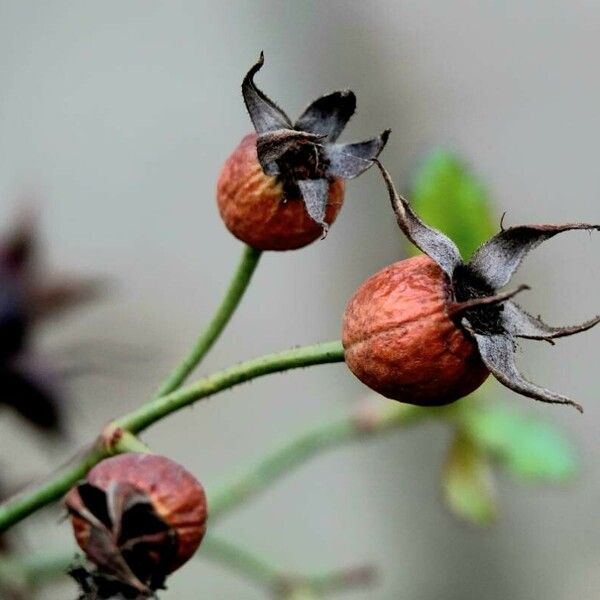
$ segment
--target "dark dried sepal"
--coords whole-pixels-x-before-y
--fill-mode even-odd
[[[257,156],[263,170],[268,175],[274,175],[279,174],[280,170],[276,162],[287,153],[297,149],[304,145],[317,142],[321,140],[321,136],[311,133],[289,129],[279,129],[258,135],[257,140]]]
[[[141,581],[134,573],[123,557],[117,543],[118,532],[122,503],[114,501],[114,494],[107,494],[102,490],[88,483],[82,483],[77,487],[78,503],[71,502],[67,505],[69,512],[86,521],[90,527],[90,533],[85,551],[88,558],[100,572],[141,593],[151,593],[150,588]]]
[[[325,156],[328,161],[327,175],[350,179],[357,177],[373,165],[373,160],[378,157],[385,146],[389,137],[391,130],[387,129],[380,136],[363,142],[348,144],[333,144],[325,146]]]
[[[297,182],[298,187],[302,195],[308,214],[314,221],[322,226],[326,232],[327,226],[325,222],[325,217],[329,193],[329,182],[325,179],[305,179]]]
[[[335,142],[356,110],[356,98],[353,92],[349,90],[341,90],[320,97],[309,105],[298,119],[294,125],[296,129],[322,136],[326,142]]]
[[[507,302],[504,306],[503,323],[506,330],[512,335],[519,337],[528,339],[553,341],[553,339],[568,336],[589,330],[600,322],[600,315],[583,323],[571,326],[550,326],[543,322],[540,318],[532,316],[519,306],[512,302]]]
[[[452,317],[457,317],[469,312],[470,310],[488,306],[492,306],[505,303],[512,298],[523,291],[531,289],[526,285],[520,285],[517,289],[510,291],[504,292],[490,296],[479,297],[460,302],[451,302],[448,306],[448,314]]]
[[[397,221],[402,231],[414,245],[434,260],[451,279],[456,267],[462,263],[460,253],[454,242],[441,232],[428,226],[418,217],[409,204],[396,190],[389,174],[379,160],[375,158],[373,162],[377,165],[381,172],[387,187],[391,203],[395,213]]]
[[[157,597],[152,590],[141,592],[127,585],[115,578],[86,567],[82,565],[77,565],[70,569],[68,574],[78,583],[80,593],[77,600],[143,600],[156,599]]]
[[[474,254],[468,264],[469,268],[494,289],[500,288],[506,284],[527,254],[548,239],[562,232],[574,230],[595,230],[600,231],[600,225],[596,225],[581,223],[573,223],[561,225],[525,225],[512,227],[501,232],[482,245]]]
[[[515,363],[515,343],[508,335],[486,335],[473,332],[483,362],[498,381],[505,386],[520,394],[545,403],[572,405],[580,412],[584,412],[582,406],[569,398],[527,381],[519,372]]]
[[[148,497],[132,484],[121,482],[114,483],[105,491],[85,481],[77,487],[73,496],[68,497],[67,507],[70,512],[87,522],[90,528],[85,550],[87,557],[95,566],[100,574],[140,593],[144,597],[150,597],[153,591],[163,586],[168,570],[160,565],[171,565],[175,554],[176,534],[156,513]]]
[[[264,55],[262,51],[258,60],[250,69],[244,79],[242,85],[242,93],[245,104],[251,119],[256,130],[259,134],[280,129],[293,129],[293,126],[289,118],[281,108],[280,108],[257,87],[254,82],[254,76],[262,67],[264,63]]]

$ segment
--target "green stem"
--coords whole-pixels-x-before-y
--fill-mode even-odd
[[[344,362],[344,351],[340,341],[333,341],[294,349],[264,356],[244,362],[208,376],[196,382],[169,394],[155,399],[116,421],[117,425],[132,433],[138,433],[167,416],[197,401],[250,380],[273,373],[320,364]]]
[[[324,424],[319,424],[283,445],[251,467],[238,478],[209,494],[209,510],[211,523],[265,489],[280,477],[317,454],[344,444],[369,438],[439,414],[435,410],[388,402],[375,405],[368,405]],[[273,586],[285,579],[280,572],[265,561],[211,534],[205,537],[200,549],[200,555],[227,565],[259,584]],[[14,561],[0,561],[0,580],[22,582],[33,586],[41,577],[45,580],[64,572],[72,561],[73,554],[60,557],[36,557],[22,562]],[[297,582],[323,592],[358,579],[367,579],[364,569],[306,577],[291,577]],[[118,451],[147,451],[147,447],[127,433],[115,446]]]
[[[372,573],[370,569],[363,567],[312,575],[290,574],[272,565],[269,561],[246,549],[213,534],[207,533],[194,559],[208,559],[237,573],[252,582],[271,591],[290,586],[308,587],[322,593],[334,591],[364,583]],[[3,588],[31,592],[66,575],[70,567],[83,558],[78,559],[75,550],[51,556],[45,554],[23,559],[8,559],[0,560],[0,593]]]
[[[341,342],[335,341],[295,349],[268,355],[244,362],[213,374],[163,397],[156,398],[118,420],[113,425],[131,433],[136,434],[172,413],[192,404],[196,401],[255,378],[280,371],[320,364],[343,362],[344,356]],[[34,489],[22,493],[0,504],[0,532],[5,530],[30,514],[63,496],[76,482],[84,477],[88,470],[110,453],[105,449],[94,446],[81,456],[77,457],[55,475]]]
[[[0,504],[0,532],[5,531],[11,526],[43,507],[60,498],[78,481],[84,478],[86,474],[90,469],[104,458],[109,455],[107,451],[94,446],[89,450],[79,455],[65,467],[61,469],[49,479],[31,490],[27,489]]]
[[[431,414],[415,406],[387,403],[377,407],[370,407],[366,410],[354,411],[347,415],[316,426],[292,439],[243,472],[239,477],[218,487],[216,491],[209,494],[208,505],[212,522],[230,512],[253,496],[263,491],[275,481],[314,456],[332,448],[379,434],[389,430],[410,424]]]
[[[248,286],[261,256],[261,251],[245,245],[241,259],[220,305],[193,348],[185,358],[172,372],[159,388],[156,395],[158,397],[166,395],[177,389],[200,363],[223,331],[236,309]]]
[[[280,573],[264,559],[242,548],[219,537],[212,535],[207,535],[203,541],[198,554],[202,558],[207,558],[212,561],[226,566],[239,573],[248,579],[262,586],[269,587],[273,586],[280,578]]]
[[[119,440],[114,443],[111,450],[113,454],[117,454],[130,452],[143,453],[152,453],[151,449],[134,435],[126,431],[122,431]]]
[[[14,589],[38,589],[44,584],[59,578],[67,573],[69,567],[75,563],[76,551],[72,551],[50,556],[46,553],[20,560],[14,559],[0,560],[0,583]],[[203,540],[196,557],[201,559],[205,558],[224,565],[258,584],[269,587],[280,578],[280,573],[265,560],[258,557],[254,554],[212,534],[207,534]]]

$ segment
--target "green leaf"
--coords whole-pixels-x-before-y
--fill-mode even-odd
[[[457,517],[476,525],[487,525],[494,521],[497,514],[493,488],[493,477],[484,452],[466,435],[462,432],[458,432],[451,446],[445,467],[443,481],[444,496],[448,507]]]
[[[525,480],[543,480],[553,482],[562,482],[573,477],[577,471],[577,463],[576,454],[573,447],[562,433],[552,424],[505,406],[498,405],[483,407],[475,407],[465,412],[464,417],[469,433],[480,447],[493,454],[503,466],[507,468],[513,475]]]
[[[286,600],[317,600],[321,597],[317,595],[312,591],[308,588],[300,588],[291,592],[285,596]]]
[[[489,195],[485,187],[465,163],[454,153],[438,149],[429,155],[417,172],[410,196],[411,205],[426,223],[444,232],[456,243],[464,258],[468,258],[474,250],[498,231]],[[411,246],[411,253],[416,253],[416,249]]]

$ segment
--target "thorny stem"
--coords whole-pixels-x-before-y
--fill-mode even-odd
[[[224,297],[212,318],[190,352],[161,385],[156,393],[156,397],[160,397],[170,393],[179,388],[190,374],[200,363],[216,341],[228,323],[240,302],[249,284],[260,259],[261,251],[246,245],[238,266],[232,278]]]
[[[156,398],[114,422],[113,426],[132,434],[136,434],[169,415],[202,399],[247,381],[269,374],[313,365],[340,362],[344,361],[344,352],[340,340],[285,351],[256,358],[212,374],[196,382],[160,398]],[[32,490],[21,493],[0,505],[0,533],[37,510],[60,498],[97,463],[111,453],[104,447],[96,444],[69,463],[55,475]],[[111,449],[113,453],[121,451],[118,444]]]
[[[221,391],[262,376],[277,372],[320,364],[344,362],[344,352],[341,342],[335,341],[302,347],[267,355],[238,364],[203,378],[196,382],[160,398],[155,399],[116,421],[117,425],[125,430],[135,434],[147,428],[154,423],[179,410],[199,400],[213,395]]]
[[[217,488],[217,492],[209,493],[210,522],[223,516],[266,488],[281,477],[316,455],[344,444],[367,439],[386,432],[415,423],[422,419],[435,416],[438,412],[413,406],[386,402],[377,405],[365,404],[343,416],[314,426],[272,452],[242,473],[239,477]],[[209,533],[202,543],[198,556],[211,559],[232,568],[251,580],[276,591],[292,585],[307,587],[320,592],[332,591],[353,583],[365,582],[367,571],[360,569],[309,577],[292,575],[286,576],[267,562]],[[0,582],[32,586],[56,577],[65,572],[73,560],[73,554],[60,557],[39,556],[22,561],[0,561]],[[145,452],[150,450],[132,435],[121,431],[112,425],[106,428],[102,436],[106,453],[134,451]],[[119,439],[111,449],[105,445],[111,434]]]

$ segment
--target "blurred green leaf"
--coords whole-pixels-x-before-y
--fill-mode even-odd
[[[302,589],[297,589],[291,592],[287,595],[285,597],[286,600],[318,600],[321,596],[316,595],[313,591],[308,588],[300,588]]]
[[[493,477],[484,452],[466,435],[462,432],[458,432],[450,449],[445,468],[443,479],[443,487],[445,499],[448,507],[458,517],[476,525],[488,525],[495,519],[497,512],[493,490]]]
[[[417,172],[410,196],[411,204],[424,221],[447,234],[457,245],[466,260],[476,248],[498,231],[489,195],[485,187],[465,163],[453,153],[443,150],[437,150],[430,154]],[[411,253],[417,253],[416,249],[411,245]]]
[[[577,471],[577,461],[574,449],[564,435],[553,425],[532,416],[502,405],[482,407],[474,407],[463,414],[464,422],[471,436],[481,447],[494,455],[504,467],[519,478],[527,480],[544,480],[554,482],[562,482],[574,476]]]

